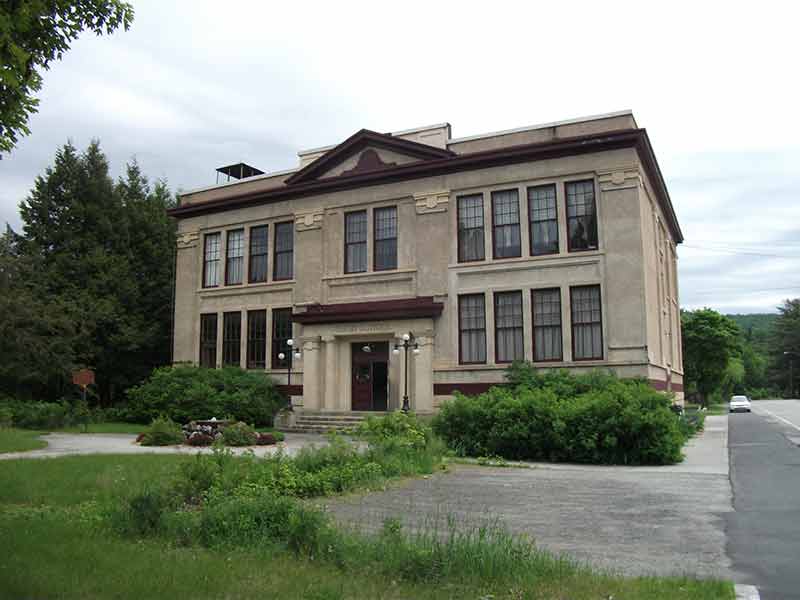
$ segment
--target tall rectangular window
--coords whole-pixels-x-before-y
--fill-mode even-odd
[[[521,257],[520,219],[519,212],[518,190],[514,189],[494,192],[491,193],[493,216],[493,258]]]
[[[247,312],[247,369],[266,369],[267,325],[267,314],[266,310],[253,310]]]
[[[204,242],[203,287],[217,287],[220,283],[220,275],[221,233],[217,233],[205,234]]]
[[[569,182],[565,184],[567,208],[568,244],[569,251],[579,251],[597,249],[598,245],[597,220],[593,179],[583,181]]]
[[[463,196],[458,198],[458,262],[465,262],[481,260],[485,259],[484,234],[484,217],[483,194]]]
[[[274,280],[285,280],[292,279],[293,275],[293,222],[276,223],[274,230],[275,245],[274,258],[275,262],[274,267]]]
[[[505,363],[524,359],[523,338],[523,324],[522,295],[521,291],[494,293],[495,343],[495,363]]]
[[[459,355],[461,364],[486,363],[485,302],[485,298],[483,294],[459,295]]]
[[[222,366],[240,366],[241,350],[241,312],[226,312],[223,315]]]
[[[272,314],[273,327],[272,330],[272,369],[284,369],[288,367],[292,359],[291,349],[286,341],[292,337],[292,323],[291,319],[292,309],[287,307],[286,309],[273,309]],[[283,360],[278,355],[282,353],[284,354]]]
[[[555,184],[528,188],[531,255],[541,255],[558,253],[559,249],[556,190]]]
[[[601,305],[600,288],[599,284],[588,286],[578,286],[570,288],[571,302],[573,360],[603,359],[603,353]]]
[[[268,226],[264,225],[250,228],[249,257],[249,274],[248,278],[250,283],[266,282],[268,271]]]
[[[352,273],[365,272],[367,269],[367,211],[357,211],[345,213],[345,273]]]
[[[244,251],[244,230],[240,229],[227,232],[226,260],[225,281],[225,285],[234,285],[243,283]]]
[[[374,268],[376,271],[393,269],[397,268],[397,207],[386,207],[374,209]]]
[[[532,290],[533,331],[533,347],[534,361],[560,361],[563,357],[562,340],[561,295],[559,287],[551,289]]]
[[[201,314],[200,319],[200,366],[208,368],[216,368],[217,346],[217,314]]]

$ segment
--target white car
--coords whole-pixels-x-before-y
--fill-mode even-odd
[[[731,398],[729,405],[729,410],[731,413],[736,412],[751,412],[751,403],[747,396],[741,395],[736,395]]]

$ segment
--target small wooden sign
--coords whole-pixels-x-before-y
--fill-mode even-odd
[[[85,389],[89,385],[95,383],[95,375],[93,371],[89,369],[82,369],[73,373],[73,383]]]

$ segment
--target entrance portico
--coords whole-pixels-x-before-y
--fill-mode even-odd
[[[419,413],[433,413],[433,348],[435,337],[434,317],[441,313],[442,305],[426,297],[407,300],[310,307],[303,313],[295,313],[294,321],[302,325],[302,332],[298,339],[303,349],[303,411],[349,412],[355,410],[397,410],[402,407],[403,387],[407,367],[410,403],[411,409]],[[410,331],[415,335],[420,352],[408,355],[408,368],[403,353],[395,354],[391,351]]]

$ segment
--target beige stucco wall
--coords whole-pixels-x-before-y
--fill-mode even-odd
[[[546,365],[577,370],[610,366],[622,375],[668,380],[665,368],[672,364],[672,382],[681,381],[675,275],[674,244],[668,234],[654,235],[656,206],[635,149],[625,149],[476,170],[325,194],[180,219],[176,289],[175,361],[198,362],[200,313],[222,312],[241,310],[245,333],[247,309],[294,307],[296,312],[309,303],[326,303],[434,296],[446,306],[440,318],[418,322],[403,322],[294,326],[294,335],[303,346],[303,357],[292,376],[292,384],[304,384],[304,395],[294,400],[308,409],[348,410],[350,393],[350,341],[397,341],[404,331],[413,331],[422,341],[421,353],[411,361],[412,401],[419,412],[433,411],[444,396],[433,396],[434,384],[501,382],[505,366],[494,363],[493,292],[507,290],[523,290],[525,358],[532,359],[531,288],[557,287],[561,288],[564,360]],[[245,226],[245,249],[250,226],[288,221],[295,222],[295,280],[275,282],[259,283],[202,290],[202,234]],[[584,284],[600,284],[602,297],[604,360],[575,363],[571,357],[569,287]],[[596,184],[599,248],[591,252],[567,253],[564,182],[591,178]],[[557,183],[560,251],[557,255],[530,257],[526,187],[545,183]],[[487,365],[458,365],[457,295],[478,292],[486,294]],[[523,257],[499,260],[491,259],[491,190],[518,188]],[[457,263],[456,224],[456,197],[467,192],[484,194],[486,261],[466,264]],[[398,206],[398,269],[372,273],[372,210],[382,206]],[[368,273],[344,274],[344,212],[357,209],[368,210]],[[399,384],[404,374],[401,361],[390,355],[390,406],[398,406]],[[658,315],[662,305],[675,307],[662,322]],[[286,371],[269,371],[284,383]],[[665,249],[666,258],[659,263],[657,247]],[[274,230],[270,228],[270,265],[272,256]],[[268,310],[268,333],[271,329],[272,312]],[[221,361],[221,334],[217,354]],[[246,360],[243,339],[242,363]]]

